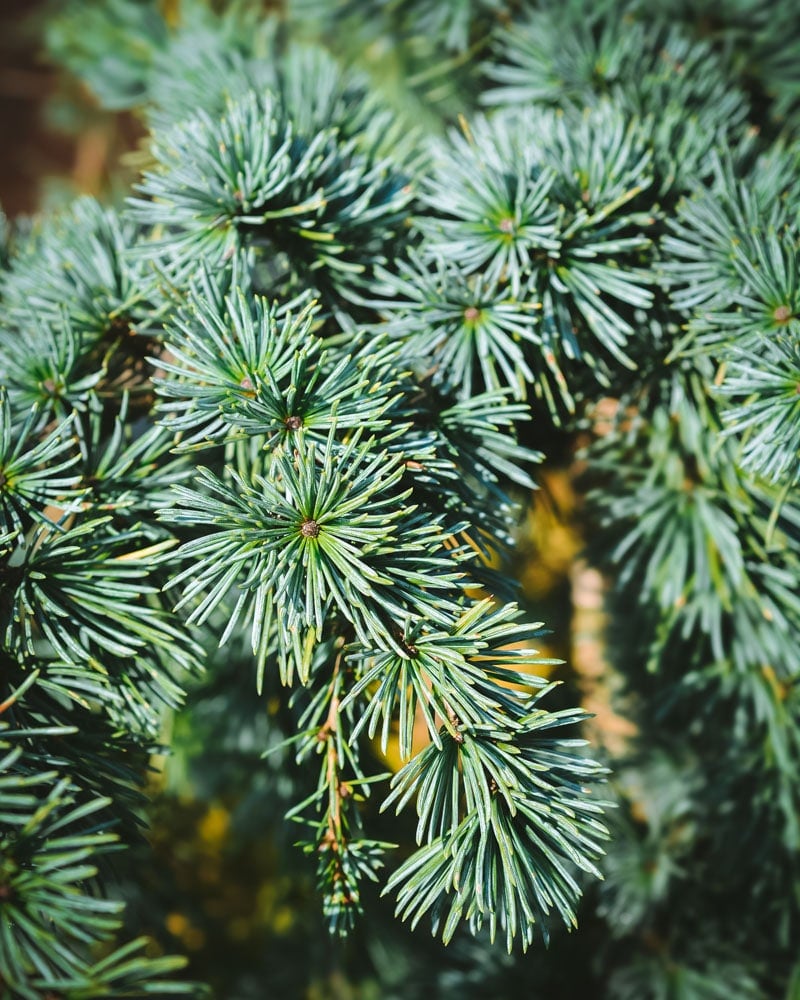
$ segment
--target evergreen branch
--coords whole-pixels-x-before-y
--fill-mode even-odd
[[[196,480],[202,491],[177,486],[178,506],[161,512],[162,519],[174,523],[215,525],[214,533],[185,543],[180,552],[192,565],[171,579],[170,586],[185,585],[179,608],[205,590],[205,596],[188,618],[202,623],[235,584],[240,593],[230,620],[233,624],[250,603],[252,644],[262,671],[273,624],[282,648],[293,655],[284,680],[288,684],[295,666],[302,681],[307,679],[313,645],[321,639],[325,618],[333,607],[354,625],[363,642],[391,648],[387,615],[405,608],[442,617],[434,602],[442,602],[421,589],[430,583],[440,589],[452,586],[446,576],[442,582],[421,569],[427,559],[419,553],[441,544],[436,524],[421,524],[406,503],[410,491],[398,489],[404,470],[400,457],[375,452],[356,435],[344,446],[336,444],[334,425],[323,447],[298,431],[292,449],[275,452],[269,477],[255,476],[249,483],[231,471],[232,488],[204,469]],[[449,563],[441,557],[433,557],[432,565],[443,570]],[[414,555],[407,568],[403,555]]]
[[[357,139],[344,139],[331,127],[306,136],[298,132],[291,115],[272,92],[261,98],[252,93],[230,106],[219,123],[203,112],[154,139],[153,152],[161,171],[146,173],[139,190],[146,197],[130,199],[134,217],[149,225],[168,225],[168,238],[159,246],[185,256],[208,255],[215,263],[233,254],[241,246],[254,245],[266,251],[276,284],[285,282],[293,268],[300,268],[311,287],[329,304],[335,292],[349,298],[368,285],[370,268],[385,261],[389,244],[403,220],[410,193],[406,181],[387,160],[374,160],[360,150]],[[285,295],[294,285],[284,285]]]
[[[257,299],[252,307],[241,295],[225,299],[222,315],[209,309],[206,295],[195,294],[186,311],[178,313],[168,331],[167,348],[173,361],[159,361],[160,368],[171,377],[155,380],[161,396],[181,402],[165,402],[161,408],[163,423],[176,432],[192,431],[181,443],[181,448],[197,448],[236,432],[260,436],[264,449],[279,449],[300,431],[324,443],[334,423],[343,431],[360,427],[376,433],[388,424],[383,415],[391,403],[391,383],[379,381],[381,350],[373,349],[368,356],[330,359],[313,330],[316,307],[312,302],[295,315]]]
[[[0,531],[24,530],[32,520],[51,522],[54,518],[48,516],[48,509],[64,512],[75,511],[83,495],[77,475],[62,475],[74,467],[77,456],[68,454],[72,449],[72,420],[70,416],[37,443],[31,445],[32,430],[37,423],[37,408],[33,408],[18,432],[14,434],[8,398],[4,389],[0,388]]]
[[[312,841],[300,841],[306,853],[317,854],[318,887],[323,893],[323,907],[331,933],[345,934],[352,929],[357,916],[362,913],[359,883],[364,878],[377,882],[383,854],[394,845],[364,838],[358,805],[369,796],[369,784],[384,776],[366,777],[360,767],[357,745],[345,739],[345,722],[352,726],[352,718],[344,711],[343,651],[339,640],[330,679],[310,702],[300,721],[306,733],[297,755],[298,763],[315,751],[321,757],[317,790],[287,815],[311,827],[315,835]],[[312,801],[318,816],[302,818]]]
[[[574,755],[569,749],[575,742],[543,735],[551,728],[575,722],[580,715],[552,713],[535,709],[508,722],[506,730],[458,724],[454,735],[443,737],[442,750],[432,744],[395,776],[394,789],[383,807],[395,802],[400,809],[417,790],[418,839],[428,842],[391,877],[386,890],[398,889],[398,914],[416,924],[425,912],[431,909],[434,933],[440,930],[445,941],[450,940],[459,921],[467,919],[474,933],[487,923],[493,939],[499,925],[505,932],[508,949],[519,935],[524,949],[532,943],[536,927],[547,941],[547,915],[553,907],[568,925],[574,922],[574,906],[580,890],[572,872],[575,868],[597,874],[594,861],[602,852],[597,840],[606,837],[605,828],[596,818],[602,806],[586,800],[584,783],[598,778],[598,765]]]
[[[4,931],[0,936],[0,987],[26,1000],[36,1000],[50,991],[88,998],[136,996],[151,992],[196,994],[196,984],[170,982],[161,978],[186,964],[179,958],[150,959],[141,954],[143,939],[120,947],[99,962],[87,962],[90,947],[108,940],[120,925],[121,904],[98,896],[96,860],[115,848],[118,838],[103,823],[97,824],[97,813],[108,808],[110,799],[96,798],[81,803],[71,779],[58,777],[57,771],[26,773],[22,748],[7,752],[0,764],[0,903]],[[37,729],[27,730],[28,740],[37,736]],[[2,746],[9,749],[5,731]]]

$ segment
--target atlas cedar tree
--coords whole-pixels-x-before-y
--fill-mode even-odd
[[[330,931],[346,935],[361,912],[364,880],[379,880],[402,918],[450,940],[462,924],[479,937],[476,950],[540,948],[559,923],[573,926],[581,893],[588,889],[596,980],[609,998],[794,998],[800,995],[800,688],[798,684],[800,400],[800,24],[791,0],[664,1],[308,0],[277,4],[67,0],[48,23],[49,49],[111,109],[134,108],[152,132],[141,180],[116,210],[84,197],[63,211],[6,228],[2,282],[0,476],[0,747],[0,993],[17,999],[199,995],[203,987],[174,975],[181,959],[148,957],[142,940],[112,945],[122,920],[109,865],[119,848],[139,837],[144,774],[168,713],[215,647],[248,642],[252,690],[281,696],[269,746],[291,766],[294,804]],[[587,556],[609,579],[607,656],[625,680],[624,707],[638,734],[619,760],[580,739],[581,709],[552,708],[551,686],[537,676],[539,625],[516,606],[513,582],[499,569],[542,454],[581,436]],[[377,796],[385,810],[416,813],[416,849],[399,853],[370,830],[363,801]],[[383,775],[370,746],[397,738],[402,768]]]

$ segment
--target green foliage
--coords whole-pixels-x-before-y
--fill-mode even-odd
[[[394,171],[391,162],[364,153],[356,139],[345,139],[332,127],[304,135],[278,100],[269,93],[263,99],[252,94],[230,105],[220,122],[203,112],[156,138],[152,150],[163,169],[146,174],[140,189],[145,197],[131,200],[137,219],[144,224],[169,227],[159,245],[184,265],[204,255],[214,266],[244,247],[257,246],[269,263],[267,282],[293,295],[311,289],[334,309],[340,295],[352,299],[369,286],[371,268],[384,262],[409,199],[406,179]]]
[[[60,12],[61,16],[51,21],[48,26],[48,46],[55,57],[69,63],[75,72],[85,77],[104,105],[112,109],[126,108],[140,104],[147,92],[147,84],[155,54],[166,41],[167,28],[156,0],[129,3],[125,0],[116,0],[101,6],[83,0]]]
[[[553,713],[535,707],[542,692],[525,703],[507,706],[502,714],[485,712],[483,718],[498,718],[497,722],[481,722],[462,731],[459,726],[411,760],[393,779],[394,788],[385,805],[397,802],[398,810],[416,795],[418,816],[417,839],[428,844],[409,858],[391,877],[386,889],[398,888],[398,913],[415,924],[431,909],[435,930],[442,925],[443,940],[449,942],[460,920],[467,920],[475,933],[487,922],[493,940],[498,927],[504,930],[509,951],[518,935],[526,948],[532,942],[536,928],[548,940],[547,918],[554,909],[568,926],[575,922],[574,901],[580,889],[574,870],[600,875],[593,862],[603,851],[598,841],[606,838],[605,826],[596,818],[602,807],[585,799],[579,781],[594,776],[594,765],[569,752],[570,741],[551,736],[549,730],[580,720],[573,712]],[[512,678],[514,673],[494,668],[488,676]]]
[[[59,333],[52,348],[43,346],[39,353],[46,358],[60,348],[71,332],[79,339],[74,351],[87,350],[92,342],[127,332],[125,326],[146,328],[152,310],[147,294],[152,290],[143,267],[131,263],[127,251],[136,238],[136,227],[92,199],[80,198],[47,227],[36,226],[31,237],[17,245],[13,260],[13,279],[3,284],[3,302],[12,322],[22,333],[20,348],[33,355],[35,331],[40,330],[42,336],[52,336],[52,328],[63,315],[69,329]],[[100,367],[92,357],[92,368]]]
[[[343,431],[362,427],[376,433],[389,423],[384,414],[392,403],[391,382],[381,383],[386,366],[379,350],[360,357],[329,358],[320,337],[313,333],[315,306],[307,306],[294,315],[283,307],[270,308],[261,297],[247,301],[242,294],[220,301],[219,290],[207,275],[184,309],[177,313],[169,326],[167,349],[174,360],[161,362],[161,369],[172,377],[156,381],[161,395],[181,401],[161,405],[164,421],[181,434],[181,448],[192,448],[245,435],[263,438],[262,448],[275,451],[299,432],[323,443],[334,426]],[[209,309],[211,295],[217,308]],[[235,339],[228,334],[232,327]]]
[[[580,360],[605,384],[610,364],[634,365],[625,349],[634,332],[634,310],[651,307],[653,277],[646,267],[651,241],[646,233],[655,221],[649,211],[642,211],[641,193],[651,185],[650,155],[635,124],[631,125],[610,105],[604,103],[592,112],[555,114],[546,109],[475,119],[464,136],[454,133],[448,146],[440,150],[431,182],[423,189],[425,212],[419,219],[424,251],[431,261],[446,260],[467,278],[481,315],[465,317],[486,384],[506,384],[522,396],[528,380],[556,414],[575,405],[564,370]],[[498,338],[489,319],[504,306],[510,314],[503,323],[514,339]],[[465,393],[475,389],[464,361],[454,370]],[[494,301],[488,304],[484,281],[494,292]],[[501,365],[502,382],[492,369]],[[525,316],[534,307],[538,314]]]
[[[498,32],[492,61],[485,66],[486,75],[497,84],[484,95],[485,103],[518,106],[533,102],[541,106],[585,108],[612,98],[614,107],[628,119],[637,118],[652,143],[656,188],[665,197],[676,185],[680,191],[708,170],[708,157],[716,145],[740,136],[748,114],[747,96],[729,73],[725,61],[706,40],[695,39],[647,4],[618,0],[607,0],[589,7],[580,0],[572,0],[560,5],[536,5],[528,19]]]
[[[704,3],[674,4],[675,18],[618,0],[589,4],[297,2],[267,17],[259,4],[153,3],[68,4],[50,28],[50,46],[111,108],[140,106],[154,133],[137,193],[119,213],[88,199],[5,240],[0,337],[0,687],[3,755],[0,795],[0,976],[13,998],[197,994],[198,987],[168,977],[177,963],[113,941],[121,924],[106,854],[138,839],[146,768],[201,662],[210,661],[216,711],[208,731],[225,743],[249,699],[266,706],[248,739],[275,787],[263,796],[296,822],[331,933],[356,933],[377,881],[412,927],[423,921],[457,952],[469,932],[479,959],[449,986],[478,992],[496,981],[495,937],[511,951],[575,926],[583,904],[596,953],[590,974],[610,997],[776,997],[794,988],[800,891],[800,722],[796,641],[800,620],[798,225],[796,72],[779,51],[798,42],[785,5],[727,3],[711,24]],[[506,562],[534,465],[566,439],[581,444],[587,557],[608,575],[608,647],[639,735],[613,770],[610,844],[595,784],[608,773],[575,732],[585,716],[538,674],[555,664],[531,648],[544,632],[518,604]],[[398,756],[390,775],[377,753]],[[227,657],[252,680],[233,679]]]
[[[68,454],[71,450],[69,432],[71,419],[67,418],[54,432],[36,443],[31,442],[30,429],[37,419],[36,407],[32,408],[15,441],[7,396],[4,391],[0,397],[0,466],[3,490],[0,528],[4,533],[22,530],[22,517],[42,518],[42,505],[59,502],[67,506],[78,501],[82,494],[75,488],[78,482],[77,477],[59,475],[76,463],[77,456]]]
[[[119,914],[122,905],[96,895],[96,860],[113,848],[118,837],[108,830],[108,822],[98,827],[95,817],[111,804],[111,799],[97,798],[81,803],[74,784],[54,771],[27,772],[23,752],[19,749],[6,753],[0,764],[0,806],[4,830],[0,876],[3,893],[4,932],[0,940],[0,987],[26,1000],[35,1000],[44,995],[64,994],[77,998],[103,998],[154,995],[190,994],[191,984],[182,985],[160,978],[185,964],[181,958],[146,959],[143,955],[144,940],[130,942],[87,967],[84,955],[87,945],[108,940],[120,925]],[[4,752],[9,750],[7,737],[19,734],[2,731]],[[38,730],[27,729],[28,739],[38,737]],[[58,735],[69,736],[69,730],[62,730]]]
[[[774,482],[786,482],[796,486],[800,472],[798,457],[800,450],[800,357],[797,339],[776,339],[764,341],[762,359],[758,368],[752,364],[752,353],[739,349],[732,350],[721,392],[732,400],[725,417],[733,432],[743,437],[742,462],[745,468]]]

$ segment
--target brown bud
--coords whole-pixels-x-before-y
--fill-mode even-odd
[[[306,538],[316,538],[320,533],[320,526],[314,519],[307,519],[301,524],[300,529],[301,535]]]
[[[786,324],[793,316],[792,311],[789,305],[784,304],[775,308],[772,314],[774,321],[779,324]]]

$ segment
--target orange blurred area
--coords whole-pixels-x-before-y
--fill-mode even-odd
[[[0,206],[9,217],[35,213],[45,205],[58,204],[76,194],[103,195],[125,183],[126,174],[120,162],[125,152],[134,149],[145,131],[134,115],[102,111],[86,88],[49,64],[42,51],[41,34],[51,6],[44,0],[4,0],[0,8],[0,134],[3,138],[3,154],[0,158]]]

